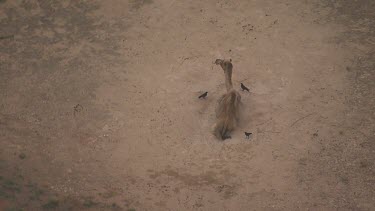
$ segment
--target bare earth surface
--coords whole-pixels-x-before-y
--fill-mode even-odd
[[[0,0],[0,210],[224,210],[375,210],[375,204],[375,2],[371,0],[290,0],[281,1],[261,0],[208,0],[204,1],[152,0],[59,1],[35,0]],[[218,58],[233,59],[233,84],[239,91],[241,81],[250,88],[250,93],[240,91],[245,108],[242,123],[232,135],[232,140],[217,141],[210,132],[215,121],[214,112],[217,100],[225,91],[223,70],[212,63]],[[207,90],[207,100],[198,100],[198,96]],[[250,140],[245,139],[244,130],[253,133]]]

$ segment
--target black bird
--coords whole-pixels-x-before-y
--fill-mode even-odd
[[[251,137],[249,136],[253,134],[252,133],[244,132],[246,136],[246,138],[250,139],[249,138]]]
[[[205,99],[207,96],[208,92],[206,92],[204,93],[198,97],[200,98],[198,99],[203,98]]]
[[[249,90],[245,85],[244,86],[242,82],[241,85],[242,91],[246,91],[245,90],[249,92]]]

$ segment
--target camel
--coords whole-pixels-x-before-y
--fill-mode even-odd
[[[227,60],[217,59],[215,62],[216,65],[220,65],[224,71],[225,79],[225,83],[227,92],[219,98],[216,110],[216,116],[217,120],[213,132],[215,136],[219,139],[223,140],[231,138],[230,133],[234,130],[237,125],[239,121],[241,101],[241,95],[233,88],[232,81],[232,72],[233,66],[231,60]]]

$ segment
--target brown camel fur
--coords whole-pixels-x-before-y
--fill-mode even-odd
[[[219,99],[217,108],[216,109],[216,114],[217,120],[216,124],[214,128],[214,135],[219,139],[224,140],[228,138],[231,138],[230,133],[234,130],[238,123],[240,114],[239,114],[241,103],[241,95],[237,91],[233,89],[232,80],[232,72],[233,66],[231,60],[227,60],[217,59],[214,64],[220,65],[224,71],[225,77],[225,82],[227,93],[225,94]]]

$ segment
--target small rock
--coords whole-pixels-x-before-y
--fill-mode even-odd
[[[23,153],[22,152],[19,156],[20,159],[25,159],[26,157],[27,156]]]

